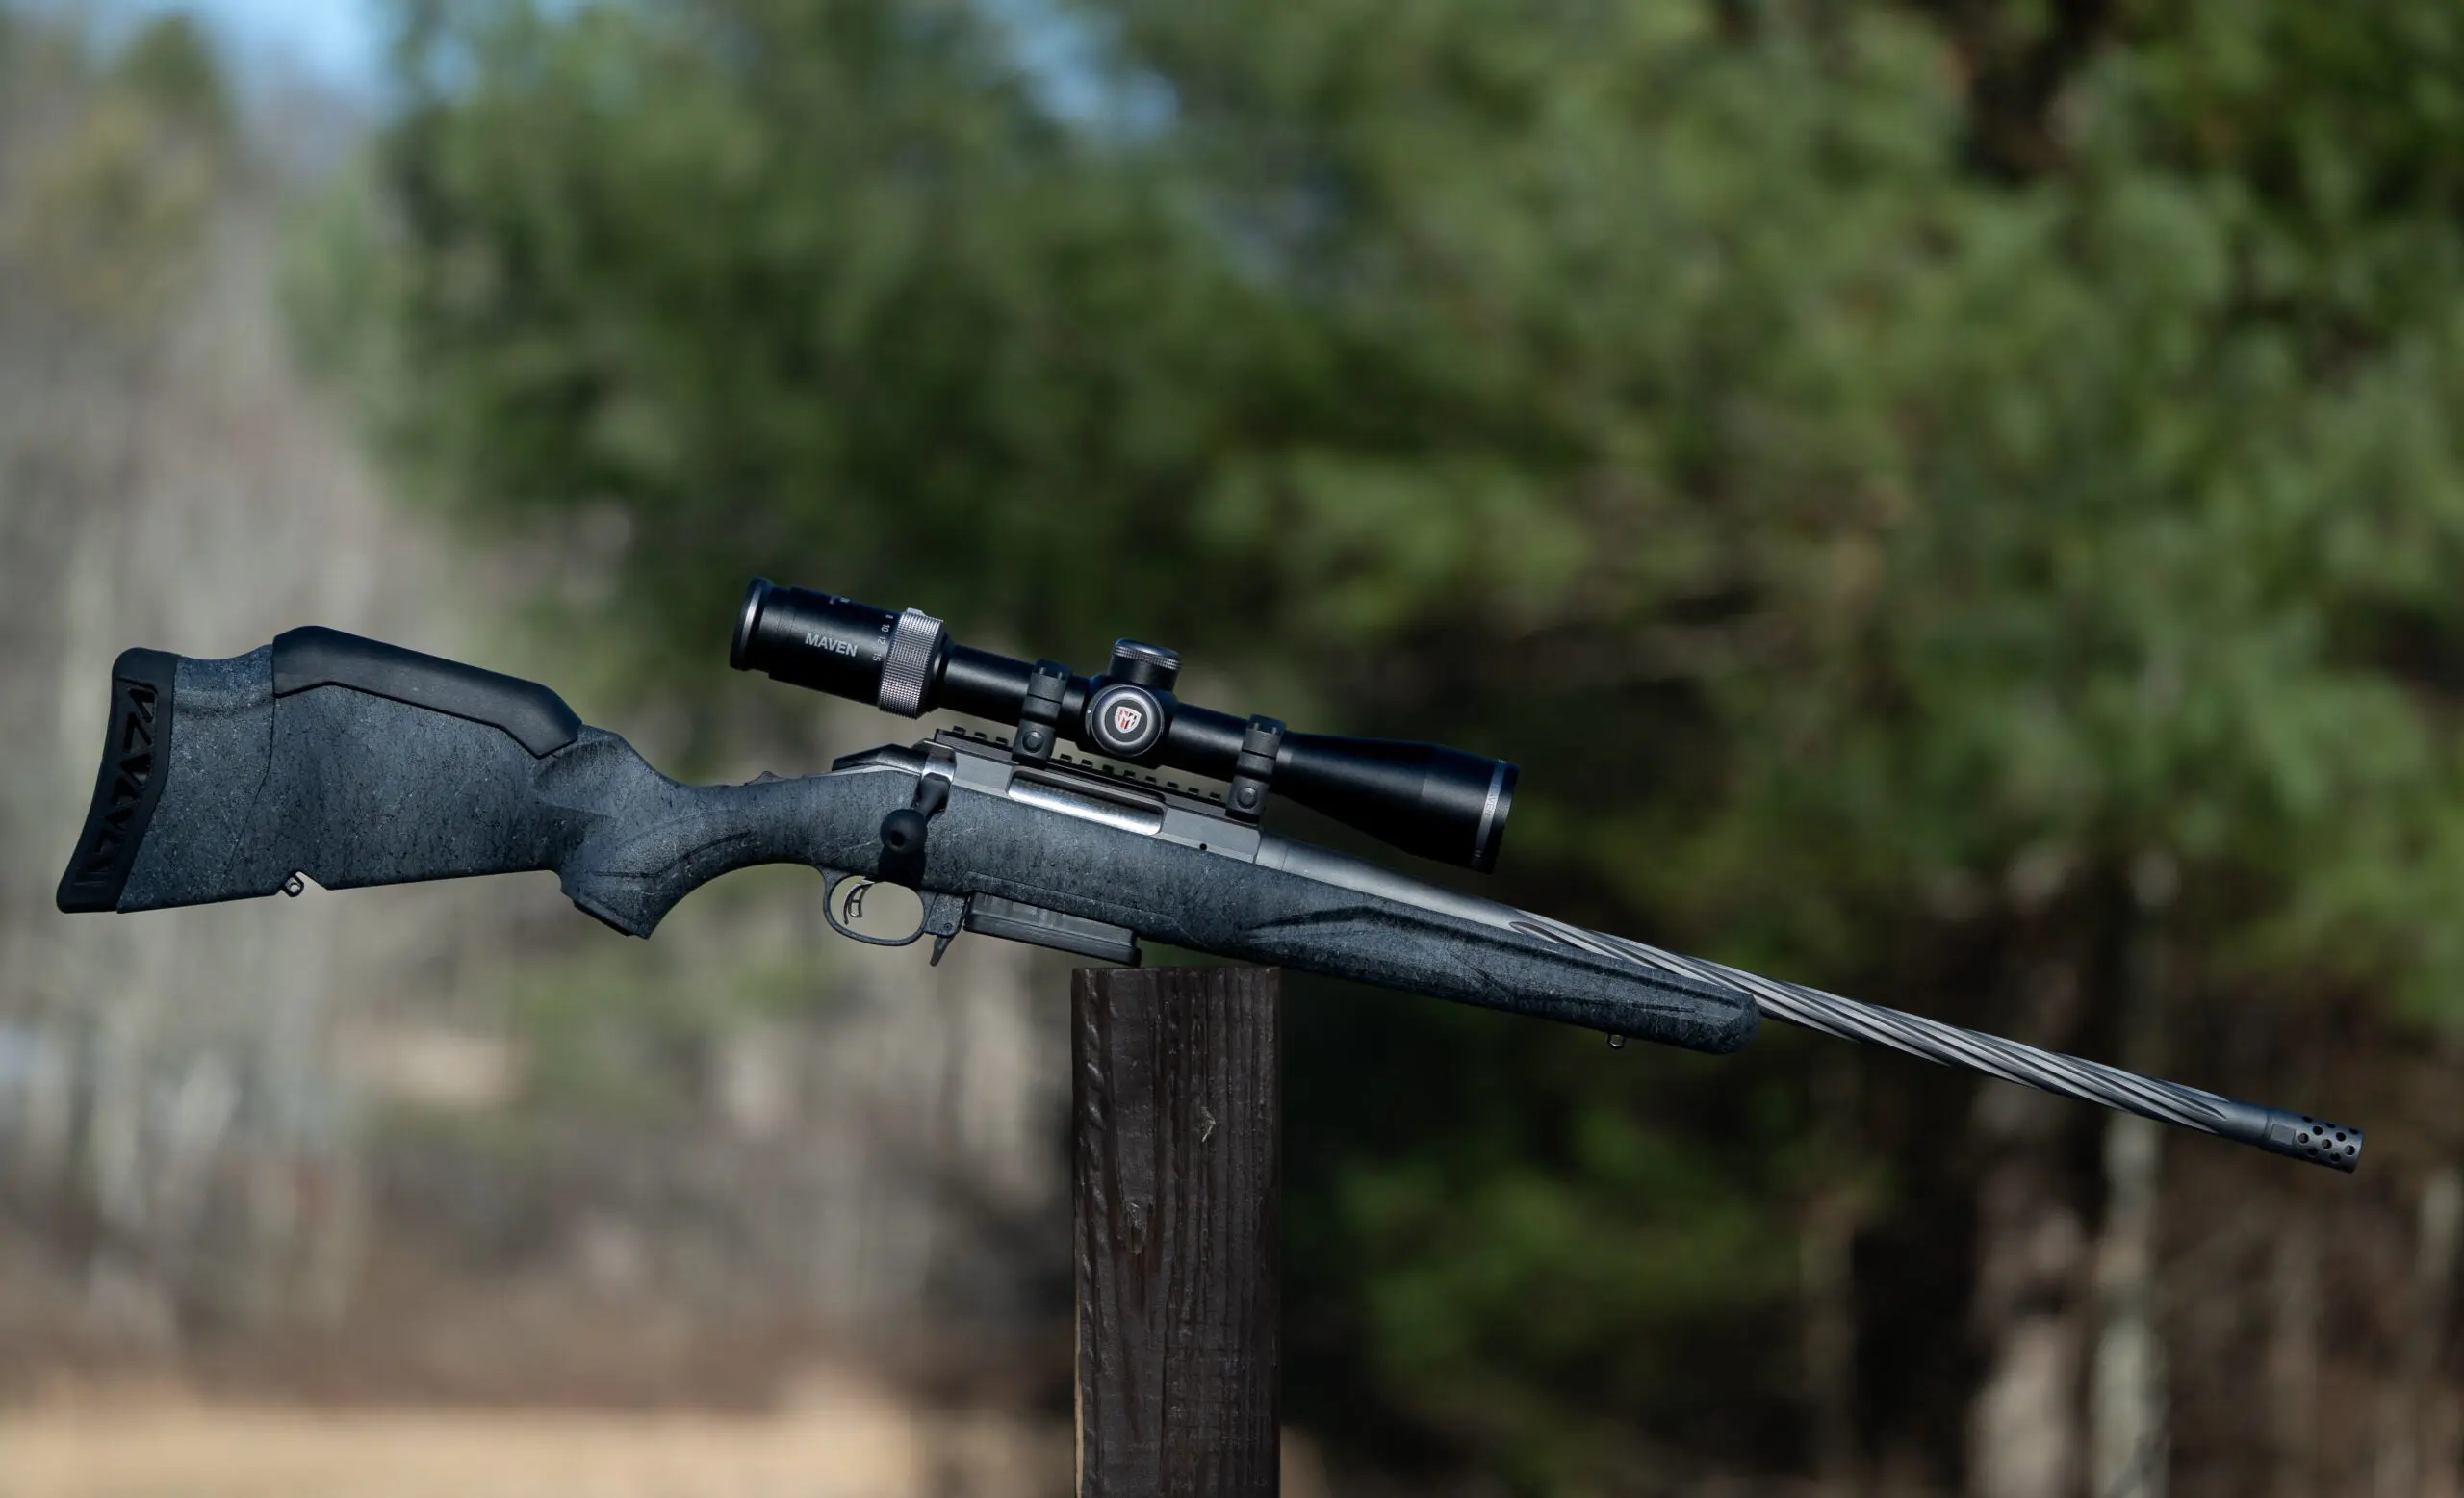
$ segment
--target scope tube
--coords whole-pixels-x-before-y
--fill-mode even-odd
[[[911,608],[901,614],[841,597],[756,580],[748,587],[731,650],[730,665],[913,717],[937,708],[1016,727],[1036,670],[1031,663],[950,641],[937,621]],[[1519,770],[1516,765],[1435,744],[1286,732],[1277,753],[1270,789],[1406,851],[1486,872],[1497,865]],[[1234,776],[1250,719],[1178,701],[1159,690],[1168,717],[1164,736],[1134,762],[1226,782]],[[1089,754],[1119,757],[1091,738],[1084,720],[1088,701],[1110,680],[1071,674],[1059,707],[1064,735]]]

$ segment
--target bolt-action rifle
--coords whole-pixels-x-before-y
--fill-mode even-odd
[[[1025,662],[952,642],[938,620],[756,580],[745,598],[730,663],[912,718],[942,710],[1002,725],[1001,736],[956,729],[842,758],[828,774],[692,788],[663,777],[618,736],[585,725],[546,686],[326,629],[301,628],[227,660],[130,649],[115,663],[108,740],[90,813],[57,893],[61,910],[134,912],[243,898],[475,875],[552,869],[575,905],[620,932],[646,938],[680,898],[712,878],[758,863],[804,863],[824,875],[824,918],[843,936],[892,946],[931,938],[934,962],[964,931],[1134,965],[1142,941],[1318,972],[1712,1053],[1739,1049],[1765,1016],[2351,1172],[2361,1156],[2362,1130],[2220,1096],[1589,931],[1261,830],[1269,794],[1311,807],[1401,850],[1486,872],[1494,867],[1514,799],[1517,766],[1443,746],[1298,733],[1267,716],[1241,718],[1175,699],[1176,654],[1127,640],[1091,681],[1051,660]],[[886,884],[915,892],[913,931],[864,930],[864,893]]]

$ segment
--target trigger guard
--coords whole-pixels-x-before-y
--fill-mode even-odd
[[[852,929],[837,917],[838,888],[852,879],[861,881],[850,897],[860,897],[862,891],[886,882],[870,875],[842,871],[827,871],[823,907],[826,923],[838,935],[867,944],[888,947],[901,947],[913,944],[930,933],[942,945],[959,931],[965,904],[962,897],[917,891],[922,906],[916,930],[895,939],[872,936]]]
[[[886,938],[868,935],[855,930],[839,919],[837,891],[851,879],[860,880],[858,888],[850,892],[850,898],[860,898],[864,891],[884,882],[872,876],[848,872],[833,872],[826,877],[823,911],[826,922],[839,935],[865,944],[889,947],[899,947],[911,944],[921,939],[930,923],[929,907],[913,932],[899,938]]]

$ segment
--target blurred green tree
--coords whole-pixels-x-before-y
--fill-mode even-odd
[[[427,0],[405,12],[402,113],[385,140],[373,195],[331,216],[302,256],[304,325],[359,364],[387,439],[432,489],[491,525],[613,509],[628,519],[624,608],[671,683],[704,676],[746,574],[930,605],[961,630],[1086,658],[1108,632],[1168,638],[1238,667],[1295,717],[1300,677],[1365,729],[1428,732],[1525,760],[1513,891],[1561,911],[1952,1017],[2109,1044],[2113,1006],[2040,1003],[2047,970],[2077,993],[2111,989],[2135,932],[2160,918],[2177,959],[2154,1001],[2187,1026],[2227,994],[2261,1037],[2199,1079],[2267,1088],[2347,997],[2383,990],[2405,1023],[2441,1015],[2464,979],[2464,816],[2454,723],[2464,622],[2447,583],[2464,552],[2464,16],[2447,7],[1772,4],[962,4],[956,0],[687,0],[583,7]],[[1979,1168],[1924,1147],[1962,1126],[1966,1088],[1925,1077],[1825,1112],[1814,1050],[1776,1037],[1745,1067],[1573,1053],[1569,1037],[1371,1000],[1295,1016],[1295,1393],[1303,1415],[1363,1438],[1485,1462],[1526,1491],[1638,1491],[1696,1462],[1796,1463],[1795,1213],[1843,1180],[1878,1214],[1956,1214]],[[1941,1283],[1875,1341],[1919,1347],[1858,1410],[1868,1431],[1951,1427],[1958,1304]]]
[[[11,86],[0,106],[0,269],[25,281],[25,305],[49,304],[125,340],[151,333],[193,281],[218,196],[237,168],[230,100],[210,46],[193,19],[173,14],[149,21],[110,60],[90,56],[74,40],[0,15],[0,74]],[[70,110],[64,101],[73,95],[86,107]]]

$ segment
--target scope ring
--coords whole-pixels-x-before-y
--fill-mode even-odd
[[[1276,760],[1287,729],[1280,720],[1254,714],[1246,728],[1234,773],[1227,786],[1224,802],[1226,815],[1236,822],[1254,825],[1261,819],[1266,797],[1276,767]]]
[[[825,920],[838,935],[868,944],[889,947],[900,947],[915,943],[925,933],[928,922],[927,914],[920,908],[915,931],[896,939],[871,936],[853,929],[839,917],[837,891],[841,886],[851,880],[860,881],[848,894],[849,916],[860,915],[863,893],[873,887],[887,882],[866,875],[845,872],[833,872],[827,876],[823,907]]]
[[[1045,659],[1033,665],[1018,711],[1011,757],[1017,762],[1033,765],[1048,763],[1057,747],[1061,704],[1073,677],[1066,666]]]

